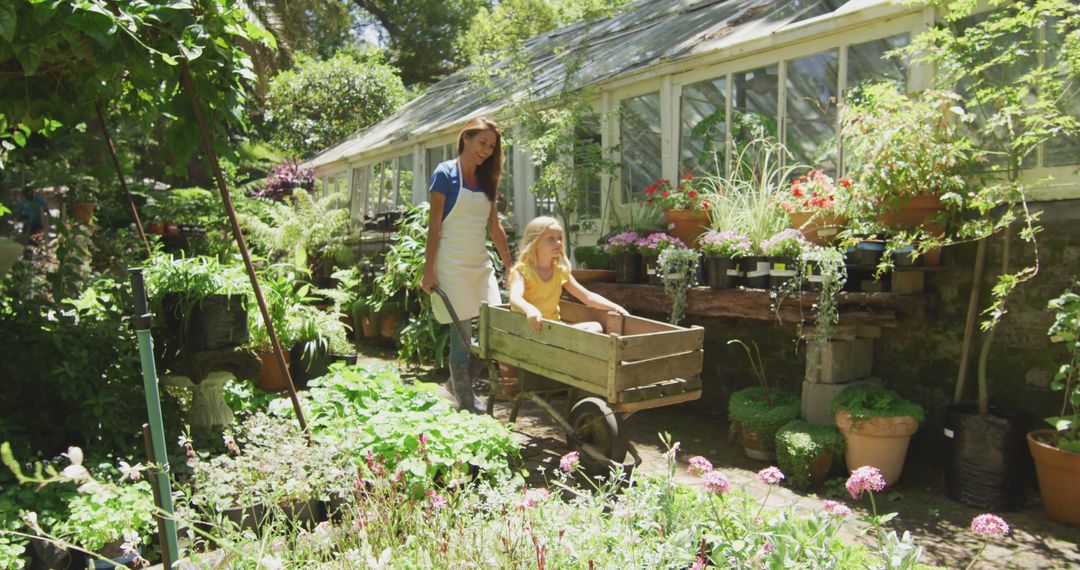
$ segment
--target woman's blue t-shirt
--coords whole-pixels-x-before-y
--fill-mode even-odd
[[[483,193],[483,189],[474,188],[461,182],[457,160],[453,159],[440,163],[432,174],[429,185],[429,193],[442,193],[446,198],[442,216],[444,221],[456,202],[460,186],[470,191]]]

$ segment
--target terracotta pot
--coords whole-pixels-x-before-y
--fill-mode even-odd
[[[1040,491],[1045,512],[1050,519],[1060,523],[1075,526],[1080,524],[1080,454],[1064,451],[1052,445],[1056,432],[1051,429],[1034,430],[1027,434],[1028,445],[1035,462]]]
[[[903,202],[899,208],[880,212],[877,217],[878,221],[893,229],[908,229],[923,226],[927,219],[942,210],[943,206],[938,195],[917,195]],[[935,234],[940,232],[940,227],[935,224],[925,224],[925,229]]]
[[[262,365],[260,376],[257,383],[257,387],[268,392],[279,392],[287,389],[288,384],[286,378],[281,370],[276,358],[275,353],[273,351],[260,354]],[[286,351],[283,356],[287,365],[290,360],[290,353]]]
[[[762,441],[757,432],[741,431],[741,439],[744,449],[744,453],[748,458],[764,461],[771,461],[775,459],[775,452],[773,448]]]
[[[820,486],[826,481],[832,466],[835,453],[829,452],[818,455],[810,466],[810,482],[811,486],[816,487]]]
[[[575,279],[579,282],[614,282],[616,279],[616,273],[614,270],[594,269],[573,269],[572,273]]]
[[[380,335],[376,324],[375,316],[370,313],[366,313],[360,316],[360,329],[364,338],[376,338]]]
[[[164,228],[163,230],[165,236],[176,237],[180,235],[179,225],[175,222],[172,221],[168,221],[163,224]]]
[[[379,333],[383,338],[394,339],[394,332],[399,316],[397,312],[388,312],[380,314],[379,319]]]
[[[677,210],[665,210],[664,215],[667,226],[667,233],[679,239],[690,248],[697,247],[697,239],[708,223],[708,213],[684,209]]]
[[[154,222],[147,225],[145,229],[147,233],[157,235],[164,235],[164,225],[160,222]]]
[[[91,223],[92,214],[96,207],[96,203],[90,202],[78,202],[69,204],[68,210],[72,217],[81,223],[87,225]]]
[[[846,217],[841,215],[827,214],[822,212],[804,211],[788,212],[792,227],[798,229],[808,241],[814,244],[824,246],[831,245],[836,236],[846,223]]]
[[[911,437],[917,430],[920,424],[911,416],[885,417],[875,417],[853,422],[848,412],[841,410],[835,416],[836,425],[844,435],[846,442],[845,458],[848,469],[852,470],[868,465],[875,467],[882,473],[887,485],[891,485],[898,481],[901,475]]]

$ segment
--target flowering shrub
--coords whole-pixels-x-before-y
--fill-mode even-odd
[[[807,245],[805,238],[799,230],[792,228],[787,228],[766,239],[760,244],[759,248],[765,256],[776,257],[798,257],[803,248]]]
[[[699,247],[706,255],[736,258],[752,255],[752,245],[748,236],[740,232],[730,230],[721,232],[713,231],[708,231],[699,238]]]
[[[605,252],[611,255],[616,255],[628,253],[637,253],[637,244],[640,239],[640,235],[636,232],[632,231],[626,231],[611,236],[603,247]]]
[[[686,246],[681,240],[663,232],[658,232],[649,235],[637,241],[636,246],[642,255],[650,257],[657,256],[666,249],[673,247],[685,248]]]
[[[694,178],[692,172],[686,172],[679,180],[677,186],[673,187],[670,181],[666,179],[660,179],[645,189],[645,194],[649,197],[644,200],[645,204],[664,210],[690,209],[696,212],[707,211],[710,205],[707,199],[695,187]]]
[[[818,168],[796,178],[790,187],[790,195],[781,202],[781,207],[789,213],[796,212],[822,212],[832,214],[839,214],[845,206],[846,192],[850,189],[852,184],[848,178],[841,178],[836,182],[822,170]]]
[[[298,158],[291,161],[285,161],[275,167],[267,177],[267,185],[251,194],[253,197],[271,200],[280,201],[292,196],[293,190],[300,188],[310,192],[314,189],[315,183],[314,171],[309,168],[301,168]]]

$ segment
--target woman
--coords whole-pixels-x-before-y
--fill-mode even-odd
[[[430,216],[424,272],[420,286],[426,292],[437,286],[446,293],[458,317],[471,328],[472,320],[478,316],[481,302],[501,304],[497,280],[486,249],[486,233],[491,235],[507,272],[512,263],[505,232],[499,222],[497,210],[497,189],[501,178],[502,162],[501,135],[496,124],[485,118],[474,118],[467,123],[458,137],[458,158],[439,164],[432,175],[429,188]],[[468,368],[470,347],[452,331],[450,347],[451,385],[460,409],[482,413],[482,409],[475,400]],[[437,322],[450,324],[451,318],[439,303],[434,305]]]

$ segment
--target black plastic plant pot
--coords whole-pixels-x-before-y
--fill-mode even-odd
[[[917,265],[917,261],[914,255],[914,248],[909,245],[896,249],[893,253],[893,261],[895,266],[900,267],[911,267]]]
[[[652,285],[662,285],[663,283],[658,261],[658,255],[653,256],[643,256],[643,265],[645,276],[645,283]]]
[[[769,264],[769,287],[774,289],[782,287],[796,275],[796,262],[794,258],[786,257],[771,257]]]
[[[769,288],[769,281],[770,265],[769,258],[762,256],[750,256],[742,259],[741,267],[745,273],[745,283],[748,288],[765,289]]]
[[[240,295],[230,295],[212,294],[195,303],[186,315],[180,314],[177,294],[166,294],[163,300],[163,305],[166,327],[180,339],[182,345],[188,350],[216,350],[241,346],[249,342],[247,311],[244,305],[244,297]]]
[[[616,283],[634,284],[641,283],[642,267],[642,256],[637,253],[621,253],[614,256],[614,267],[616,275]]]
[[[808,262],[805,269],[807,288],[811,291],[823,291],[824,277],[818,264],[814,262]]]
[[[994,511],[1012,511],[1021,509],[1025,484],[1031,476],[1033,468],[1025,437],[1030,428],[1030,418],[1019,411],[991,407],[989,417],[980,417],[976,405],[950,405],[946,411],[944,431],[950,451],[945,471],[946,494],[949,498],[971,506]]]
[[[699,257],[696,275],[697,276],[696,283],[699,286],[709,286],[709,274],[705,253],[699,253]]]
[[[854,266],[868,268],[877,266],[882,256],[884,249],[884,243],[875,241],[864,241],[859,243],[855,246],[853,251],[849,251],[848,255],[849,263]]]
[[[707,257],[708,273],[709,280],[708,285],[714,289],[721,289],[732,288],[738,285],[743,275],[740,268],[740,260],[728,257],[712,256]]]

